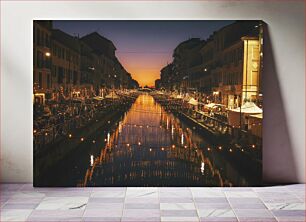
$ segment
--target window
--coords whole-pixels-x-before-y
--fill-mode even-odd
[[[57,71],[58,75],[58,83],[61,84],[63,83],[64,75],[64,69],[62,67],[58,67],[58,73]]]
[[[43,55],[41,51],[37,51],[37,66],[38,68],[42,68],[43,66]]]
[[[41,29],[37,28],[37,45],[41,45],[41,43],[40,40],[41,42],[40,37],[40,30]]]
[[[42,72],[39,72],[39,88],[42,89]]]
[[[47,74],[47,89],[51,88],[50,87],[50,74]]]

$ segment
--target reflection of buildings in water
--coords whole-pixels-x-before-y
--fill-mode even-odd
[[[133,105],[131,109],[119,123],[117,128],[113,133],[107,134],[107,143],[105,147],[101,149],[101,155],[96,157],[90,156],[90,166],[87,171],[84,180],[79,184],[80,186],[113,185],[135,185],[144,186],[152,184],[157,185],[186,185],[231,186],[231,183],[223,180],[219,171],[214,168],[211,162],[199,148],[200,140],[192,132],[190,129],[184,130],[180,124],[179,120],[164,111],[161,106],[154,101],[153,97],[146,95],[140,95]]]

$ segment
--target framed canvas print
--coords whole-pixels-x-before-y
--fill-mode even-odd
[[[262,75],[263,63],[263,22],[250,20],[238,21],[220,20],[52,20],[33,20],[33,114],[34,186],[84,187],[91,186],[252,186],[262,184],[262,133],[263,111]]]

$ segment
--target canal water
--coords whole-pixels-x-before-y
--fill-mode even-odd
[[[233,165],[217,152],[212,152],[210,143],[198,133],[196,128],[185,124],[172,114],[167,112],[148,94],[140,94],[129,110],[123,116],[96,133],[90,138],[85,138],[84,142],[69,155],[39,179],[40,184],[51,186],[248,186],[251,179],[243,176]]]

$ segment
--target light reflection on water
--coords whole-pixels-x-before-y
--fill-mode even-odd
[[[216,186],[245,185],[245,181],[231,166],[227,161],[220,160],[218,156],[208,155],[206,149],[210,146],[203,138],[183,124],[180,120],[165,111],[159,104],[155,102],[153,97],[146,94],[139,96],[131,108],[117,125],[116,129],[107,133],[105,138],[106,144],[101,148],[100,153],[94,156],[90,154],[87,170],[84,178],[80,178],[78,185],[81,186]]]

